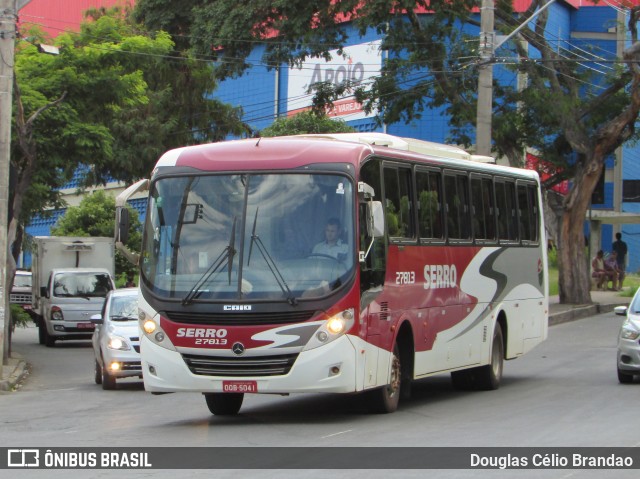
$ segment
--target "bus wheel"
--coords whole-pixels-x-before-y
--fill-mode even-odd
[[[215,415],[237,415],[243,402],[244,397],[244,393],[209,393],[204,394],[207,405],[211,413]]]
[[[502,377],[504,357],[504,347],[502,330],[500,324],[496,322],[492,344],[490,364],[475,369],[474,372],[476,387],[481,390],[493,390],[498,389]]]
[[[373,412],[382,414],[391,413],[397,410],[401,393],[402,374],[400,350],[397,344],[394,347],[391,367],[390,384],[374,390],[370,392],[371,407]]]

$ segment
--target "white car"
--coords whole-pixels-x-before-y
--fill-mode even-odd
[[[624,306],[615,307],[616,314],[627,316],[621,327],[618,339],[617,364],[617,371],[619,382],[625,384],[633,382],[634,376],[640,376],[640,287],[628,307]]]
[[[135,377],[142,377],[140,353],[138,319],[138,288],[126,288],[110,291],[107,297],[101,315],[95,315],[91,319],[96,326],[92,339],[95,356],[95,384],[101,384],[103,389],[108,390],[116,389],[116,378]]]

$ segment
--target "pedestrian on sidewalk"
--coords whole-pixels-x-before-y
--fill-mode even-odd
[[[619,283],[619,288],[622,289],[622,284],[626,275],[626,260],[628,251],[628,247],[626,243],[622,239],[622,235],[619,231],[616,235],[616,241],[613,242],[612,246],[612,250],[617,253],[617,261],[620,272]]]

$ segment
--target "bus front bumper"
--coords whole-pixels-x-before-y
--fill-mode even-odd
[[[158,346],[145,337],[141,337],[142,366],[145,389],[150,392],[225,392],[223,381],[227,386],[230,382],[253,383],[257,388],[257,393],[280,394],[308,392],[331,393],[348,393],[357,391],[357,371],[359,359],[350,337],[345,335],[328,344],[311,350],[300,352],[295,362],[287,374],[276,376],[243,376],[225,377],[196,374],[192,373],[179,352],[169,350]],[[359,338],[352,338],[359,342]]]

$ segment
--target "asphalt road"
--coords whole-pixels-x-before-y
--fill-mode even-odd
[[[452,388],[448,375],[425,379],[415,385],[412,398],[402,404],[396,413],[388,415],[368,415],[359,396],[318,395],[267,396],[247,395],[239,417],[212,417],[201,394],[175,394],[154,396],[144,392],[141,381],[132,379],[119,382],[117,391],[104,391],[93,382],[93,353],[89,342],[60,342],[53,349],[38,345],[36,329],[17,330],[12,346],[32,364],[32,371],[20,391],[0,396],[0,443],[9,447],[39,447],[236,446],[329,447],[373,446],[532,447],[640,447],[640,416],[637,412],[640,384],[620,385],[616,378],[615,359],[617,333],[623,318],[609,313],[551,327],[547,341],[522,358],[506,363],[501,389],[489,392],[460,392]],[[499,474],[505,477],[631,477],[632,471],[549,470],[543,471],[466,471],[439,471],[438,477],[475,477]],[[340,477],[382,477],[383,471],[332,471]],[[305,470],[289,477],[325,477],[328,472]],[[425,471],[404,471],[395,473],[401,477],[424,477]],[[130,472],[126,475],[169,475],[169,471]],[[260,471],[262,477],[284,477],[277,471]],[[216,477],[238,477],[233,471],[217,471]],[[117,474],[117,471],[92,471],[92,477]],[[204,477],[207,471],[193,471],[194,475]],[[54,478],[64,471],[49,471]],[[31,471],[35,478],[41,471]]]

